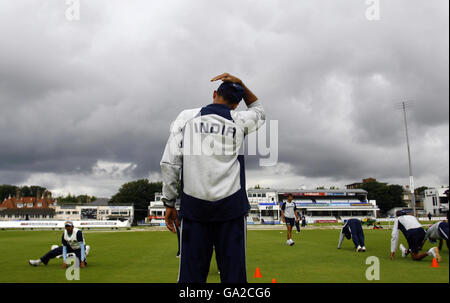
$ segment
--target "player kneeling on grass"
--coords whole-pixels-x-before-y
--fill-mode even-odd
[[[340,249],[341,248],[344,237],[345,236],[348,240],[352,239],[354,243],[356,251],[359,252],[365,252],[366,250],[365,244],[364,241],[364,235],[361,221],[358,219],[352,218],[347,220],[341,231],[338,245],[338,249]]]
[[[394,259],[398,243],[399,235],[399,230],[401,230],[405,237],[408,243],[408,250],[400,243],[400,249],[402,253],[402,257],[406,257],[410,253],[413,260],[417,261],[422,259],[428,255],[433,256],[439,262],[442,260],[439,254],[439,250],[437,247],[433,247],[429,250],[427,252],[419,253],[421,249],[425,239],[426,233],[424,229],[417,219],[417,218],[413,216],[402,210],[396,212],[396,217],[392,231],[391,246],[391,259]]]
[[[429,227],[426,232],[425,238],[423,243],[424,245],[427,239],[428,239],[430,243],[431,243],[435,244],[438,240],[439,242],[439,250],[442,250],[443,240],[445,240],[447,245],[447,249],[449,246],[448,237],[449,231],[449,227],[448,222],[442,221],[434,224]]]
[[[298,222],[298,214],[297,210],[296,205],[293,201],[292,203],[293,198],[292,194],[288,194],[288,201],[283,204],[281,210],[281,217],[283,222],[286,223],[287,229],[287,239],[286,244],[290,246],[294,245],[294,241],[292,239],[292,229],[295,224],[295,222]]]
[[[64,270],[67,266],[66,262],[68,253],[73,253],[77,258],[82,269],[86,266],[86,250],[84,238],[81,230],[74,228],[72,221],[65,221],[65,230],[62,237],[62,246],[57,247],[53,249],[39,259],[35,260],[29,260],[29,265],[37,266],[41,263],[48,264],[49,260],[62,255],[64,260],[64,261],[62,266]]]

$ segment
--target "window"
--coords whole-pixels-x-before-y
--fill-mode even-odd
[[[271,210],[261,210],[261,216],[266,216],[264,217],[273,216],[274,212]]]
[[[65,213],[66,215],[70,215],[70,211],[66,211]]]
[[[27,207],[33,207],[33,203],[27,203]]]
[[[17,208],[23,208],[24,204],[23,206],[23,203],[18,203],[17,206]]]
[[[266,197],[266,194],[264,193],[263,192],[262,197]]]
[[[74,215],[78,215],[80,213],[77,211],[72,211],[73,216]]]
[[[42,203],[40,202],[38,203],[37,204],[38,207],[42,207]]]

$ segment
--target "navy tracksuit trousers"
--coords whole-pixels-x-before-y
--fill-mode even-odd
[[[49,260],[54,258],[58,256],[63,254],[63,246],[60,246],[50,251],[40,258],[42,262],[46,265],[48,264]],[[78,259],[78,261],[81,261],[81,249],[78,249],[74,250],[69,246],[67,246],[67,253],[74,253]]]
[[[209,272],[211,258],[214,249],[222,283],[247,283],[246,268],[246,219],[244,215],[239,218],[222,222],[205,222],[193,221],[183,218],[181,222],[181,257],[178,281],[180,283],[205,283]]]
[[[361,247],[365,246],[364,239],[364,235],[361,222],[359,220],[355,219],[349,219],[347,223],[347,226],[351,234],[355,247],[361,246]]]

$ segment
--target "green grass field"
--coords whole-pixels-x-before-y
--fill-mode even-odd
[[[344,240],[342,250],[336,249],[340,230],[304,230],[299,234],[292,233],[296,244],[291,247],[285,245],[286,235],[284,230],[249,230],[247,238],[247,269],[249,282],[270,283],[274,277],[278,283],[365,283],[369,282],[400,283],[449,283],[449,254],[445,243],[441,252],[442,260],[439,268],[431,268],[431,256],[417,262],[409,258],[403,259],[398,250],[396,260],[389,260],[390,240],[390,230],[365,230],[367,253],[355,253],[352,240]],[[177,280],[179,260],[175,256],[177,249],[176,235],[163,231],[118,231],[114,232],[84,231],[86,241],[92,248],[88,260],[88,268],[82,269],[79,282],[122,283],[173,283]],[[54,259],[46,266],[33,267],[27,264],[29,259],[37,259],[49,250],[52,244],[59,244],[62,231],[24,231],[2,230],[0,234],[0,283],[57,282],[74,282],[65,280],[65,272],[61,267],[61,259]],[[380,261],[380,281],[367,281],[365,277],[366,269],[370,266],[365,263],[367,256],[377,256]],[[220,282],[216,264],[213,256],[208,282]],[[260,268],[263,278],[253,278],[256,267]],[[407,244],[402,235],[399,242]],[[428,242],[424,248],[428,250],[431,246]]]

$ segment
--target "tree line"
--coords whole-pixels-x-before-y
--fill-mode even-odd
[[[45,187],[40,186],[36,185],[28,186],[21,186],[2,184],[4,185],[0,185],[0,202],[9,197],[14,197],[18,194],[22,197],[37,197],[39,194],[39,198],[47,193],[47,197],[51,197],[51,192]],[[60,204],[65,204],[88,203],[97,200],[97,197],[93,196],[85,195],[73,195],[69,193],[65,196],[54,198]]]
[[[2,201],[10,196],[13,197],[17,195],[17,193],[19,193],[21,197],[35,197],[39,194],[40,196],[44,194],[46,191],[50,193],[45,187],[35,185],[31,186],[24,186],[20,187],[20,186],[11,185],[3,184],[5,185],[0,185],[0,197],[1,201]]]

